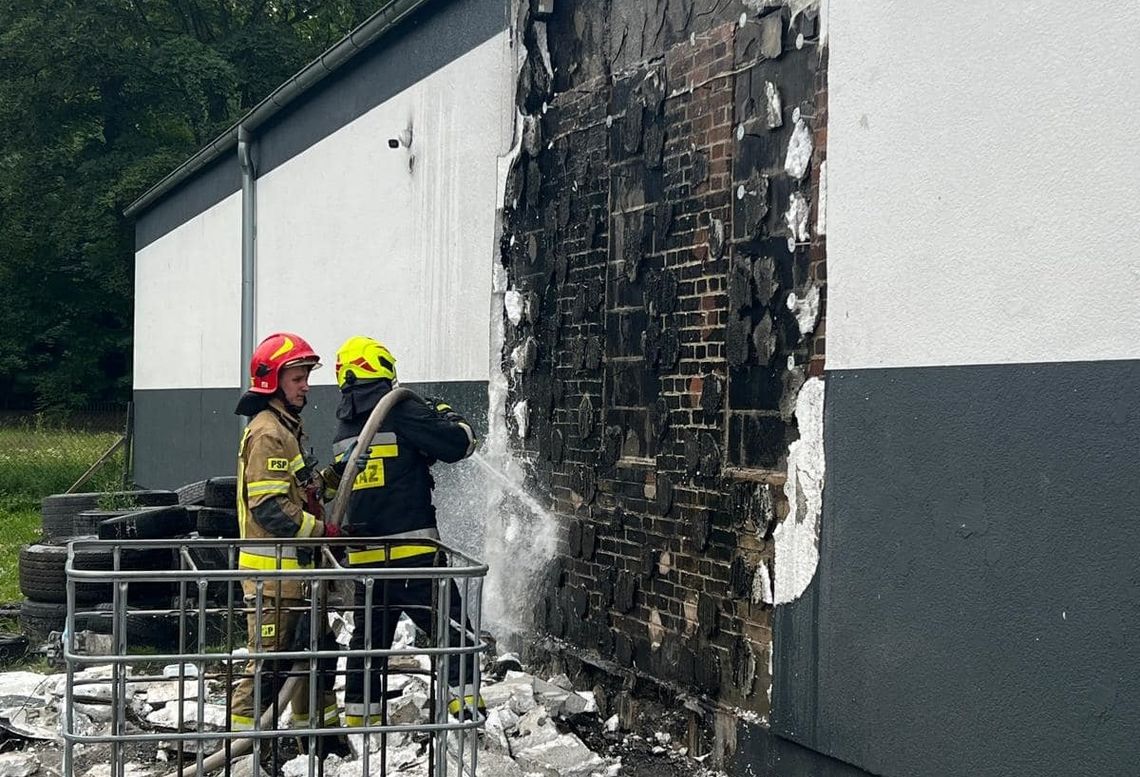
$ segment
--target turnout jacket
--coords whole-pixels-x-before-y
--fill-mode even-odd
[[[468,422],[446,418],[430,404],[408,399],[394,406],[375,435],[367,452],[367,462],[354,481],[345,522],[352,534],[382,537],[438,538],[435,509],[432,503],[433,480],[429,469],[436,460],[452,463],[469,456],[475,448],[475,437]],[[344,472],[347,455],[360,458],[356,440],[372,409],[392,388],[391,382],[380,380],[351,386],[345,389],[337,413],[339,422],[334,441],[334,468],[338,476]],[[412,546],[393,548],[391,558],[407,557],[435,549]],[[350,563],[388,560],[383,551],[366,555],[350,553]]]
[[[305,509],[304,483],[308,475],[301,447],[303,433],[300,419],[288,412],[280,399],[274,397],[265,409],[255,415],[245,429],[239,448],[237,505],[241,538],[282,538],[320,536],[324,525]],[[238,568],[263,570],[311,568],[311,553],[292,547],[282,547],[279,567],[274,546],[241,545],[239,553]],[[302,599],[303,588],[301,581],[276,582],[266,581],[263,595]],[[246,595],[254,590],[252,581],[245,581]]]

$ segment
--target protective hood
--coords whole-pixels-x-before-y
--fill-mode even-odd
[[[382,379],[371,381],[357,382],[342,388],[342,395],[336,411],[336,416],[339,420],[346,421],[360,415],[370,413],[383,396],[392,390],[392,383],[387,380]]]

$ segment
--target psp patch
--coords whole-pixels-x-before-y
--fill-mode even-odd
[[[267,469],[270,471],[288,471],[288,460],[284,458],[268,458]]]

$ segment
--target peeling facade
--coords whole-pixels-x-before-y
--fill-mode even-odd
[[[552,15],[524,13],[519,31],[526,50],[516,98],[525,131],[505,189],[501,260],[507,274],[504,356],[511,369],[504,416],[515,427],[514,448],[535,491],[548,495],[565,533],[535,616],[536,626],[590,660],[612,663],[765,720],[769,709],[772,606],[798,597],[815,572],[823,481],[822,436],[826,252],[823,236],[810,230],[826,148],[826,62],[817,5],[614,2],[594,6],[556,3]],[[528,299],[535,316],[518,315]]]

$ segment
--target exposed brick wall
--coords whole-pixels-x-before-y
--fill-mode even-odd
[[[715,13],[687,36],[669,26],[661,48],[606,75],[570,78],[560,50],[584,57],[593,37],[577,35],[573,16],[551,20],[547,32],[557,74],[551,83],[534,74],[540,58],[533,33],[519,101],[533,113],[508,188],[502,252],[511,287],[524,295],[524,321],[508,327],[503,360],[510,377],[507,417],[537,489],[549,493],[567,531],[536,614],[537,628],[604,659],[766,715],[771,613],[761,584],[771,567],[771,530],[785,512],[781,487],[788,443],[795,439],[794,398],[805,377],[823,368],[823,326],[802,338],[787,297],[825,291],[825,247],[815,230],[795,241],[786,216],[792,197],[802,196],[813,226],[825,141],[826,88],[810,14],[795,19],[779,5],[739,26],[739,11]],[[814,140],[810,164],[801,178],[785,172],[785,158],[797,121],[802,120]],[[511,410],[524,399],[529,405],[529,431],[520,440]],[[777,120],[767,119],[766,85],[775,84],[783,104]]]

